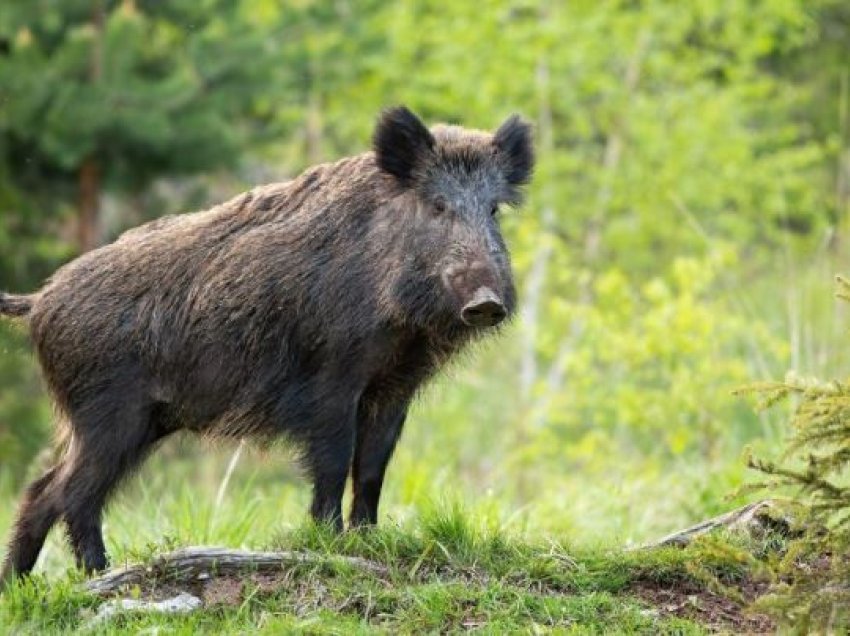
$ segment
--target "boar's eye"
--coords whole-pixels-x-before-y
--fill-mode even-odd
[[[434,201],[433,207],[436,214],[441,214],[445,212],[447,208],[447,205],[444,199],[439,198]]]

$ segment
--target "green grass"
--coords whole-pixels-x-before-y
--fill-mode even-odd
[[[335,535],[324,528],[306,524],[280,531],[261,547],[307,551],[319,555],[354,555],[384,566],[383,572],[373,572],[335,559],[295,566],[270,586],[261,586],[246,575],[235,600],[183,616],[123,615],[93,626],[90,622],[100,601],[79,590],[79,573],[53,568],[11,588],[0,599],[0,624],[7,633],[23,634],[80,633],[271,633],[293,632],[338,634],[361,633],[439,633],[474,630],[484,633],[601,633],[698,634],[708,631],[704,623],[664,615],[636,597],[633,586],[638,582],[663,588],[726,591],[734,597],[734,583],[752,571],[755,560],[735,545],[718,538],[684,550],[625,551],[615,547],[571,545],[552,540],[531,539],[506,530],[495,517],[467,512],[458,503],[427,508],[406,523],[384,522],[379,528]],[[233,545],[246,537],[246,528],[258,513],[249,507],[244,518],[231,524],[215,523],[208,510],[195,517],[189,510],[185,522],[195,519],[199,527],[216,528],[203,539]],[[122,547],[113,552],[117,560],[144,561],[185,542],[180,538]]]
[[[595,470],[533,474],[534,488],[521,498],[497,460],[483,468],[488,456],[452,463],[454,455],[470,452],[444,439],[429,443],[427,412],[411,423],[389,468],[381,509],[381,519],[404,525],[445,500],[460,500],[472,516],[530,539],[557,538],[574,542],[631,545],[648,541],[738,505],[738,500],[728,501],[724,498],[742,484],[746,471],[742,461],[725,459],[726,465],[691,462],[640,473],[643,467],[601,474]],[[298,473],[285,448],[262,452],[246,447],[225,489],[227,466],[234,452],[234,446],[203,443],[189,437],[172,441],[120,490],[105,518],[105,535],[109,552],[119,559],[145,549],[148,544],[169,540],[180,545],[213,544],[259,548],[267,544],[270,537],[303,524],[309,503],[309,486]],[[41,559],[41,572],[63,572],[71,563],[61,532],[52,533]],[[0,469],[0,536],[6,537],[21,489],[4,483]],[[38,465],[31,466],[30,477],[39,473]]]
[[[750,547],[714,541],[689,550],[624,551],[623,533],[563,530],[563,519],[546,517],[546,510],[534,504],[519,510],[492,496],[453,490],[441,478],[427,480],[435,465],[417,466],[412,445],[403,452],[391,471],[379,529],[336,536],[306,523],[309,489],[282,455],[246,450],[230,480],[224,479],[233,448],[213,446],[185,453],[176,447],[165,449],[118,495],[103,524],[113,565],[143,561],[180,546],[197,545],[308,550],[319,554],[360,556],[387,567],[385,577],[332,563],[298,566],[270,592],[245,579],[237,604],[206,608],[188,616],[122,616],[95,627],[88,624],[100,601],[79,591],[77,574],[60,529],[52,531],[33,578],[0,596],[0,633],[174,633],[411,633],[477,630],[486,633],[553,631],[557,633],[704,633],[708,626],[698,617],[687,620],[661,613],[635,595],[635,581],[662,588],[712,591],[736,599],[736,582],[759,569]],[[667,520],[663,511],[672,504],[648,499],[641,516],[659,515],[643,532],[656,527],[655,537],[728,506],[719,492],[697,490],[690,508]],[[0,534],[7,536],[17,497],[8,486],[0,497]],[[562,508],[590,506],[591,493],[602,486],[588,482],[590,493],[581,494],[575,477],[576,504],[567,494],[552,506]],[[604,510],[615,510],[614,497],[608,496]]]

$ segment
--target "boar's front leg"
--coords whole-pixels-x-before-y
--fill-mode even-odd
[[[354,419],[352,415],[338,420],[339,424],[332,427],[317,426],[317,435],[308,441],[306,455],[307,467],[313,483],[313,497],[311,507],[311,517],[318,523],[328,523],[339,533],[343,528],[341,507],[346,482],[351,464],[354,445]]]
[[[379,501],[386,469],[400,435],[407,414],[408,402],[381,407],[362,403],[358,417],[356,445],[352,469],[353,499],[349,523],[353,526],[371,525],[377,522]]]

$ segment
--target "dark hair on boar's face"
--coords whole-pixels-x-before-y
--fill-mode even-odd
[[[384,111],[374,134],[374,147],[379,168],[394,177],[405,191],[391,206],[397,222],[402,222],[405,258],[394,293],[400,312],[416,323],[442,325],[446,330],[494,326],[513,313],[516,301],[508,253],[499,228],[498,213],[500,205],[517,205],[521,200],[520,187],[530,179],[533,162],[530,126],[515,115],[510,118],[493,135],[452,126],[437,126],[430,132],[410,110],[400,107]]]
[[[51,526],[63,519],[78,564],[89,571],[103,569],[108,563],[101,528],[102,510],[117,485],[163,440],[180,429],[221,437],[286,438],[298,446],[313,487],[312,517],[342,529],[342,495],[350,474],[353,490],[350,524],[375,524],[385,471],[416,392],[463,345],[513,314],[516,301],[508,254],[497,224],[499,206],[517,204],[533,165],[530,127],[514,115],[493,134],[440,125],[429,130],[404,106],[383,111],[374,132],[374,151],[311,168],[291,182],[261,186],[209,210],[160,219],[129,231],[113,243],[83,255],[57,271],[41,290],[31,295],[0,294],[0,314],[26,319],[38,359],[63,425],[58,462],[27,488],[14,526],[0,582],[31,571]]]

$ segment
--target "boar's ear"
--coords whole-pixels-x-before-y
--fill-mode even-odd
[[[508,182],[512,185],[522,185],[527,183],[530,179],[534,163],[534,155],[532,139],[531,125],[515,114],[509,117],[498,129],[494,134],[493,143],[505,159],[505,175]]]
[[[434,138],[422,122],[407,107],[400,106],[384,110],[377,124],[373,137],[373,145],[378,165],[384,171],[395,176],[404,185],[411,185],[414,179],[415,170],[426,158],[435,144]]]

